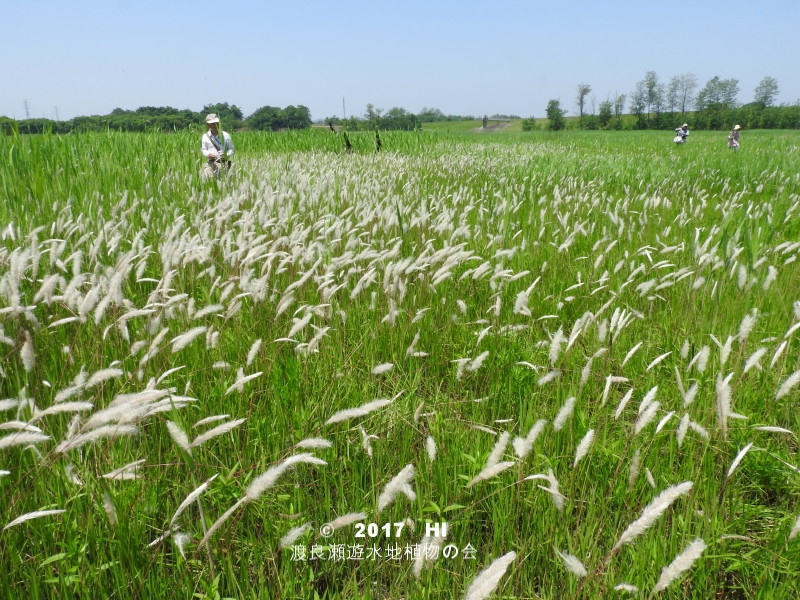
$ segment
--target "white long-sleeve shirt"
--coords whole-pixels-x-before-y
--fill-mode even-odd
[[[219,157],[220,153],[228,157],[233,156],[235,149],[231,137],[226,131],[222,131],[222,140],[212,134],[210,130],[202,135],[201,144],[201,153],[207,158],[209,158],[209,153],[214,153]],[[218,146],[222,150],[220,151],[216,150]],[[213,143],[217,141],[217,146]],[[215,139],[212,141],[212,136]]]

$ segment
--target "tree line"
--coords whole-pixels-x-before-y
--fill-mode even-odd
[[[205,128],[205,116],[210,113],[217,113],[225,129],[232,131],[247,129],[262,131],[274,131],[308,129],[312,124],[309,109],[302,105],[281,108],[264,105],[245,118],[240,107],[226,103],[205,105],[200,113],[185,109],[146,106],[132,110],[114,109],[109,115],[80,116],[68,121],[58,121],[42,118],[26,119],[17,121],[0,116],[0,128],[7,134],[12,132],[31,134],[47,132],[61,134],[72,132],[101,131],[109,130],[137,132],[168,132]],[[368,103],[365,114],[347,118],[329,117],[325,120],[329,125],[352,131],[393,130],[416,130],[425,122],[472,120],[472,116],[445,115],[441,110],[434,108],[425,108],[418,114],[411,113],[402,108],[393,108],[387,111]]]
[[[772,76],[764,76],[753,92],[753,100],[745,105],[739,102],[739,81],[733,78],[724,79],[714,75],[700,90],[696,75],[688,73],[673,76],[668,83],[661,81],[655,71],[648,71],[628,95],[620,94],[601,102],[596,110],[594,99],[589,96],[592,90],[590,83],[579,83],[576,88],[575,103],[578,110],[578,127],[582,129],[655,129],[674,128],[678,120],[689,122],[692,128],[714,130],[729,129],[736,123],[746,128],[800,128],[800,99],[793,105],[776,105],[779,88],[778,81]],[[549,100],[547,107],[548,129],[556,130],[565,129],[567,111],[558,100]],[[623,111],[627,101],[629,118],[623,120]],[[534,127],[532,119],[528,119],[528,128]]]
[[[713,77],[700,89],[696,75],[689,73],[675,75],[667,82],[661,81],[655,71],[648,71],[629,94],[617,94],[597,104],[592,94],[592,85],[582,82],[576,88],[577,127],[581,129],[672,129],[680,121],[690,122],[691,129],[725,130],[737,123],[746,128],[800,128],[800,100],[791,105],[776,105],[779,87],[775,77],[765,76],[754,90],[752,102],[741,104],[738,99],[740,92],[738,79]],[[207,113],[217,113],[226,129],[234,131],[244,129],[271,131],[306,129],[313,125],[309,109],[302,105],[281,108],[264,105],[245,118],[240,107],[226,103],[204,105],[201,112],[169,107],[141,107],[135,110],[114,109],[110,114],[102,116],[80,116],[68,121],[41,119],[13,120],[0,116],[0,131],[26,133],[116,130],[125,131],[174,131],[205,128],[204,118]],[[325,119],[328,126],[353,131],[415,130],[428,122],[474,120],[474,116],[446,115],[437,108],[424,108],[417,115],[397,106],[386,111],[369,103],[363,115],[346,118],[332,116]],[[551,99],[545,108],[548,130],[566,129],[568,110],[556,99]],[[522,130],[531,130],[538,126],[533,116],[522,120]]]
[[[301,105],[282,108],[267,106],[261,107],[245,118],[241,109],[234,104],[218,103],[205,105],[200,112],[170,107],[156,107],[146,106],[131,110],[116,108],[108,115],[80,116],[68,121],[56,121],[49,119],[28,119],[16,121],[6,118],[0,119],[0,124],[5,132],[15,131],[23,134],[50,132],[59,134],[72,132],[101,131],[109,130],[139,132],[149,132],[154,131],[167,132],[196,129],[205,129],[205,116],[210,113],[216,113],[227,130],[249,129],[271,131],[309,128],[312,122],[309,109]]]

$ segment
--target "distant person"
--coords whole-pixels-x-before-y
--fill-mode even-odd
[[[202,135],[201,144],[201,151],[207,161],[203,168],[202,173],[204,180],[219,176],[222,170],[229,171],[231,166],[231,162],[230,157],[233,156],[235,149],[230,136],[226,131],[222,131],[221,140],[219,133],[219,118],[216,114],[212,113],[205,118],[210,130]]]
[[[737,151],[739,147],[740,133],[741,126],[737,124],[733,128],[730,132],[728,136],[728,146],[735,151]]]
[[[675,129],[676,135],[674,139],[674,143],[685,143],[686,140],[690,133],[688,128],[688,124],[684,123],[682,126]]]

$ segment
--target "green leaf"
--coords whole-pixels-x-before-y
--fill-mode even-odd
[[[44,560],[40,565],[42,567],[57,561],[61,560],[67,556],[67,553],[62,552],[51,556]]]

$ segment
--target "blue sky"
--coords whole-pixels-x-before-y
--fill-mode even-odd
[[[797,61],[800,0],[675,0],[668,2],[569,0],[417,1],[310,0],[201,2],[134,0],[0,0],[6,56],[0,103],[0,115],[21,118],[30,117],[69,119],[80,115],[107,114],[116,107],[169,106],[200,111],[205,104],[225,102],[239,106],[247,116],[261,106],[305,105],[315,120],[344,114],[362,116],[368,103],[385,110],[398,106],[416,114],[427,106],[455,115],[511,114],[542,117],[549,99],[559,99],[570,115],[576,113],[575,96],[578,83],[589,83],[595,104],[619,94],[628,94],[648,71],[654,71],[665,84],[674,74],[695,73],[701,87],[713,76],[739,79],[739,102],[751,102],[754,89],[765,75],[778,79],[780,103],[800,101],[800,68]]]

